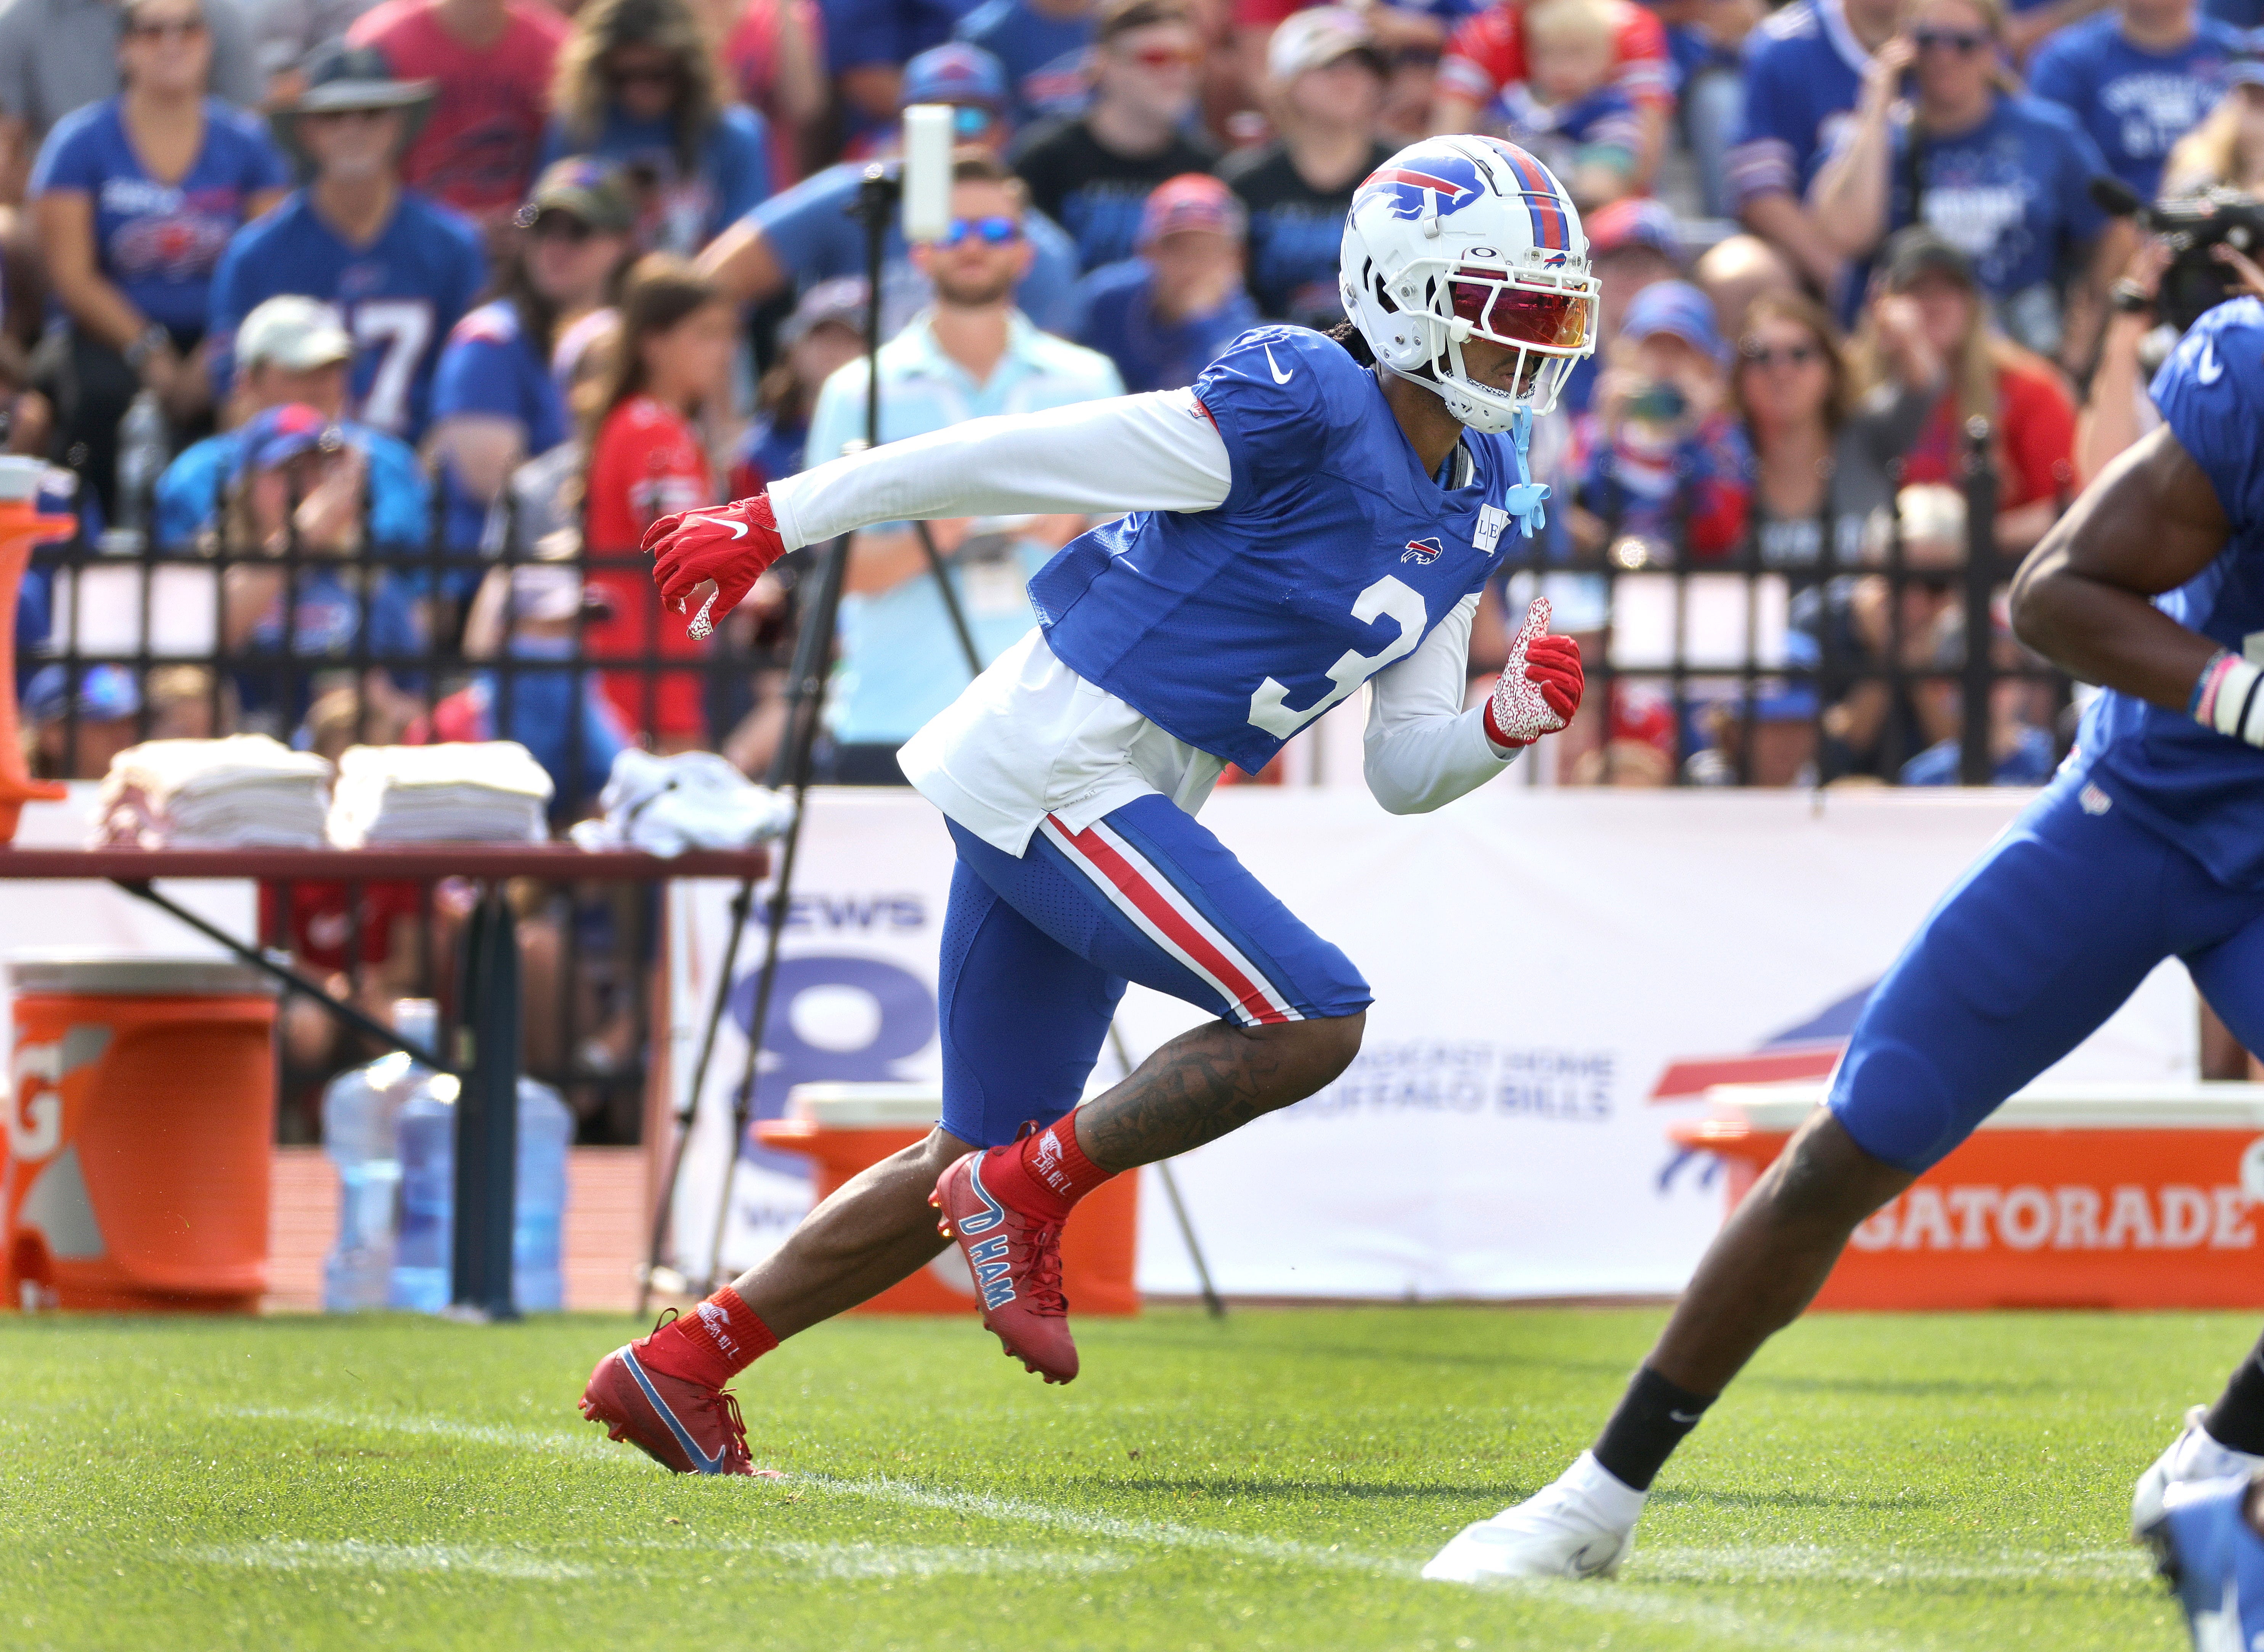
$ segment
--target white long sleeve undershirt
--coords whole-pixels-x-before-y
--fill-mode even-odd
[[[817,466],[770,489],[780,532],[791,550],[877,523],[919,518],[1075,512],[1107,516],[1139,509],[1195,512],[1220,505],[1231,488],[1230,460],[1223,438],[1190,390],[1175,390],[1088,402],[1039,413],[977,419]],[[963,826],[1016,855],[1046,812],[1078,816],[1121,801],[1126,782],[1200,808],[1223,764],[1151,724],[1130,706],[1106,743],[1123,747],[1117,760],[1085,746],[1096,728],[1084,722],[1073,752],[1036,731],[1054,728],[1063,695],[1077,680],[1035,641],[1043,665],[1018,648],[907,747],[900,758],[916,785]],[[1388,811],[1403,814],[1433,810],[1497,775],[1517,755],[1492,746],[1477,709],[1463,710],[1470,633],[1477,597],[1460,602],[1412,654],[1372,677],[1362,764],[1368,788]]]
[[[1227,498],[1231,467],[1224,441],[1190,390],[1180,389],[1085,402],[1040,412],[979,418],[822,464],[773,485],[769,490],[780,532],[788,551],[877,523],[922,518],[1067,513],[1114,516],[1139,509],[1192,512],[1213,509]]]

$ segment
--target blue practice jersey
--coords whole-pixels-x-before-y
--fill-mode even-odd
[[[1510,496],[1525,480],[1511,439],[1469,433],[1448,465],[1451,487],[1424,473],[1373,375],[1330,337],[1301,329],[1272,326],[1244,334],[1195,381],[1194,393],[1223,438],[1230,460],[1230,489],[1221,505],[1203,512],[1137,511],[1073,540],[1031,582],[1029,593],[1052,651],[1070,668],[1191,745],[1256,774],[1291,736],[1379,670],[1412,653],[1430,630],[1496,571],[1513,516],[1534,495]]]
[[[2264,303],[2246,296],[2216,308],[2195,322],[2156,376],[2150,391],[2173,433],[2209,477],[2231,526],[2224,551],[2193,580],[2155,602],[2170,617],[2252,660],[2264,654],[2264,450],[2255,433],[2264,424]],[[2094,699],[2077,742],[2101,786],[2118,802],[2197,859],[2220,880],[2239,888],[2264,883],[2264,752],[2202,726],[2184,712],[2167,710],[2112,689]]]
[[[214,278],[211,323],[215,389],[224,396],[233,372],[233,336],[247,314],[265,299],[285,293],[308,295],[335,306],[358,347],[351,385],[357,415],[363,422],[414,443],[426,427],[432,378],[442,344],[485,285],[485,258],[479,233],[465,218],[412,192],[403,192],[393,218],[368,246],[352,248],[316,214],[303,189],[236,235]]]
[[[1849,28],[1840,0],[1796,0],[1752,29],[1745,47],[1745,105],[1725,161],[1732,192],[1739,202],[1777,192],[1802,197],[1850,120],[1869,54]]]
[[[2241,32],[2210,16],[2196,17],[2195,35],[2186,45],[2166,54],[2141,49],[2125,38],[2119,13],[2109,10],[2073,24],[2050,35],[2035,54],[2029,74],[2029,92],[2068,109],[2095,141],[2112,171],[2145,199],[2153,199],[2170,149],[2210,113],[2225,90],[2227,62],[2245,49]]]

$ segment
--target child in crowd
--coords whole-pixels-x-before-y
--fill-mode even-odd
[[[1678,279],[1646,286],[1628,306],[1608,366],[1598,381],[1587,462],[1579,491],[1573,533],[1586,550],[1614,546],[1613,557],[1625,567],[1724,558],[1744,542],[1749,494],[1750,456],[1743,433],[1728,410],[1727,373],[1730,352],[1718,330],[1711,305],[1697,288]]]
[[[1529,78],[1505,86],[1496,110],[1507,137],[1549,166],[1584,211],[1632,193],[1644,131],[1634,103],[1614,82],[1617,61],[1614,20],[1602,0],[1541,0],[1524,13]]]

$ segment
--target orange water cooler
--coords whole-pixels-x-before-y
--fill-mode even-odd
[[[812,1083],[795,1086],[789,1094],[786,1118],[756,1123],[756,1137],[766,1147],[808,1156],[815,1166],[816,1196],[821,1201],[863,1170],[926,1137],[941,1113],[940,1092],[933,1086],[912,1083]],[[1135,1283],[1138,1176],[1126,1175],[1111,1179],[1078,1203],[1063,1232],[1063,1287],[1075,1317],[1136,1315],[1141,1308]],[[976,1303],[975,1284],[956,1244],[947,1246],[929,1265],[851,1312],[904,1315],[966,1315]]]
[[[272,992],[258,972],[230,961],[78,954],[19,954],[8,964],[14,999],[4,1156],[0,1156],[0,1239],[4,1239],[7,1306],[113,1310],[255,1311],[266,1284],[271,1156],[275,1109]]]
[[[2009,1100],[1965,1141],[1859,1228],[1815,1301],[1818,1308],[1922,1310],[2014,1308],[2264,1308],[2264,1083],[2040,1083]],[[1672,1127],[1671,1138],[1723,1158],[1731,1209],[1823,1098],[1822,1084],[1717,1084],[1706,1092],[1711,1116]]]

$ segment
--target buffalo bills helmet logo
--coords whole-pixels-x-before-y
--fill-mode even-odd
[[[1442,145],[1439,149],[1401,157],[1372,173],[1362,184],[1354,201],[1353,212],[1379,193],[1388,198],[1391,216],[1410,221],[1421,219],[1433,206],[1440,217],[1448,215],[1476,200],[1484,192],[1484,183],[1476,161]]]
[[[1442,552],[1443,547],[1440,539],[1435,535],[1422,539],[1408,541],[1402,556],[1402,562],[1415,562],[1426,566],[1436,561]]]

